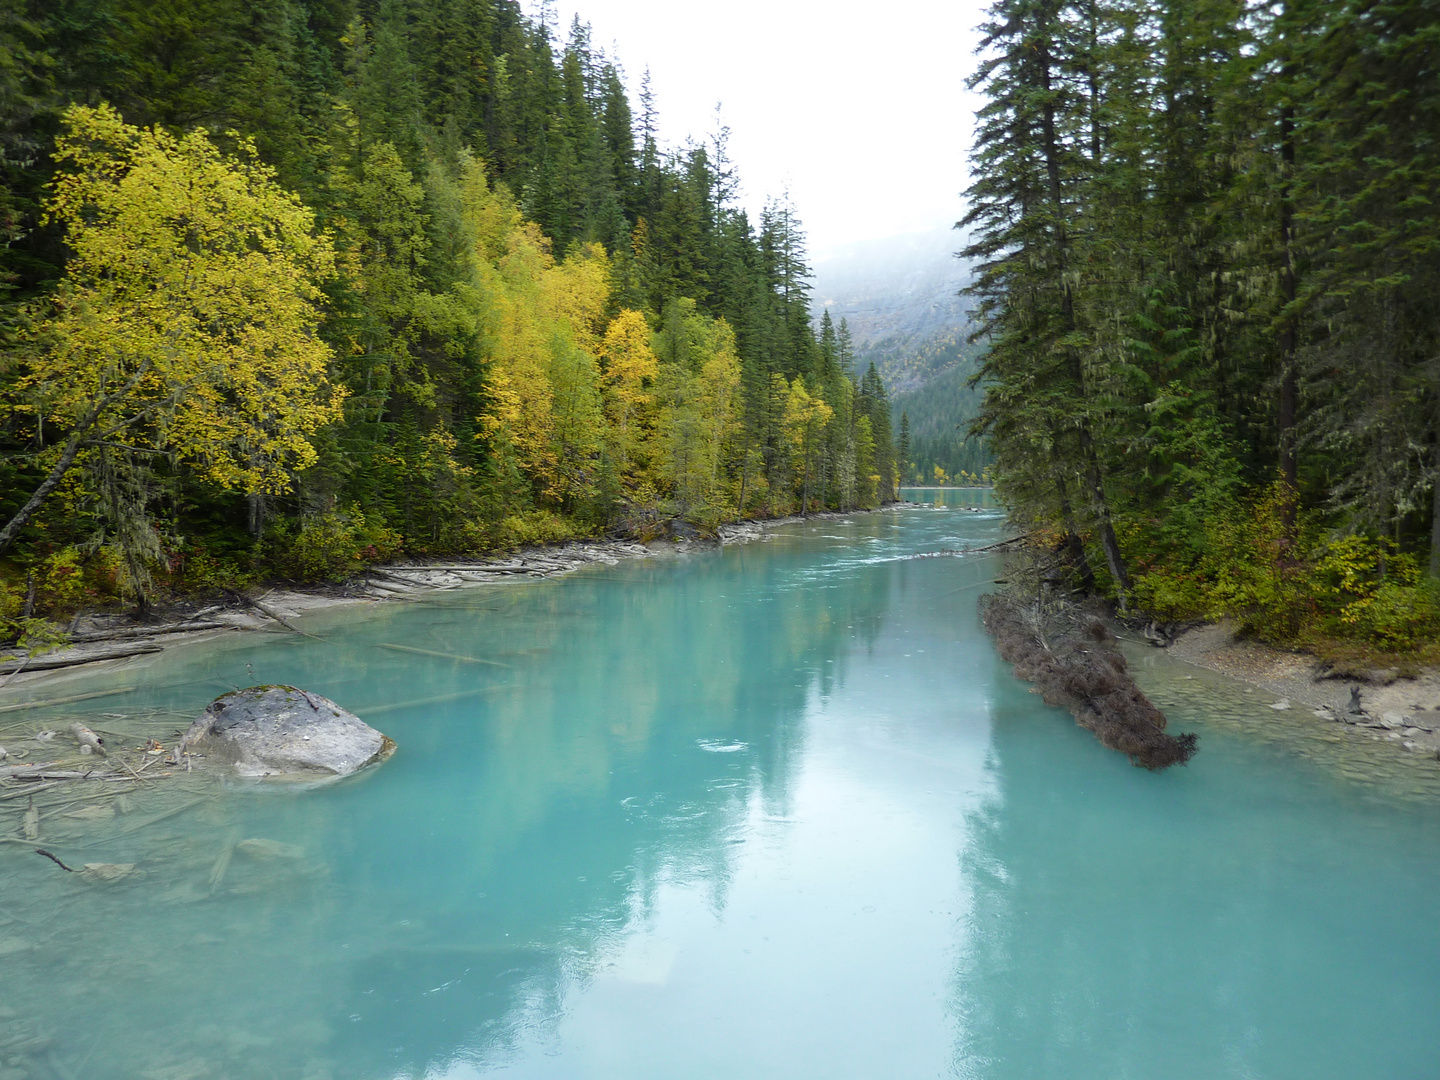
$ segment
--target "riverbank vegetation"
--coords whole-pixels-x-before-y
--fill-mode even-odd
[[[272,0],[184,0],[158,8],[125,0],[17,5],[0,27],[0,231],[0,346],[0,638],[40,632],[34,620],[123,595],[142,604],[155,590],[239,588],[259,578],[328,579],[396,555],[461,554],[619,529],[642,537],[747,517],[874,506],[894,498],[898,474],[886,392],[875,370],[850,372],[843,327],[811,321],[803,229],[787,198],[772,200],[755,222],[739,204],[723,126],[703,141],[663,149],[646,79],[634,108],[621,70],[577,19],[563,42],[545,14],[528,19],[512,0]]]
[[[990,439],[999,490],[1018,520],[1069,556],[1075,581],[1163,621],[1231,616],[1254,635],[1329,652],[1435,650],[1440,631],[1440,218],[1434,198],[1440,186],[1440,85],[1435,66],[1436,9],[1428,4],[1310,0],[1273,5],[996,0],[984,28],[987,56],[973,83],[988,99],[980,116],[968,217],[983,333],[990,343],[980,376],[987,390],[977,431]]]

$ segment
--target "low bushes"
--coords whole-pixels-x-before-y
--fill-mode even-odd
[[[1135,526],[1128,530],[1126,545],[1136,562],[1132,599],[1137,608],[1164,622],[1227,618],[1235,620],[1242,631],[1260,639],[1322,652],[1339,642],[1396,654],[1432,647],[1440,637],[1440,586],[1424,577],[1414,555],[1399,550],[1393,541],[1375,536],[1332,534],[1319,522],[1295,513],[1282,486],[1277,483],[1255,502],[1230,506],[1206,520],[1186,545],[1156,543],[1158,530]]]

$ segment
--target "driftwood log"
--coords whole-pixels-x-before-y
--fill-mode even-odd
[[[151,644],[144,644],[80,656],[58,657],[26,657],[17,662],[0,664],[0,674],[7,674],[21,670],[34,671],[56,669],[145,654],[161,652],[162,646]]]
[[[112,641],[132,640],[174,634],[231,628],[231,624],[217,621],[190,621],[150,627],[125,627],[109,630],[72,634],[69,641],[73,644],[79,644]]]
[[[1135,686],[1116,636],[1099,620],[1072,604],[1023,600],[1013,592],[1001,592],[981,598],[981,616],[1003,659],[1014,665],[1015,676],[1034,684],[1047,704],[1068,708],[1081,726],[1093,732],[1103,745],[1126,754],[1137,765],[1154,771],[1187,762],[1197,749],[1197,736],[1192,733],[1173,735],[1166,733],[1166,716]]]
[[[78,721],[71,724],[71,732],[80,744],[82,753],[93,753],[102,756],[106,756],[106,751],[103,744],[103,740],[92,730]]]

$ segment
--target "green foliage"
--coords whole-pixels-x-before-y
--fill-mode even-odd
[[[354,509],[345,514],[331,512],[306,521],[297,530],[291,531],[288,523],[276,529],[266,540],[266,565],[279,576],[299,581],[343,581],[369,565],[391,559],[403,549],[403,540],[399,534],[380,523],[369,520],[362,510]]]
[[[178,587],[188,591],[243,590],[256,582],[256,571],[249,559],[224,555],[201,545],[191,545],[178,552],[174,564],[173,582]]]
[[[968,217],[981,338],[989,344],[979,369],[985,396],[970,434],[987,437],[999,490],[1020,522],[1056,533],[1072,553],[1082,540],[1089,566],[1076,569],[1162,619],[1233,616],[1254,633],[1290,643],[1323,638],[1412,650],[1435,632],[1433,586],[1440,581],[1440,260],[1440,221],[1432,194],[1440,177],[1440,88],[1432,63],[1440,16],[1433,4],[1319,0],[1262,7],[1188,2],[993,0],[987,15],[982,64],[972,84],[987,96],[979,116]]]
[[[969,384],[977,368],[971,362],[960,362],[936,375],[920,389],[895,395],[891,410],[909,417],[910,435],[909,452],[901,457],[902,482],[912,484],[920,477],[922,483],[929,483],[936,466],[952,476],[967,472],[981,475],[994,458],[984,440],[973,436],[968,429],[979,413],[984,391]]]
[[[45,611],[55,614],[73,612],[86,598],[86,583],[80,553],[72,548],[47,557],[39,566],[37,600]]]
[[[493,541],[485,546],[503,549],[510,549],[534,545],[563,543],[571,540],[582,539],[592,534],[583,524],[549,511],[533,511],[523,515],[512,515],[502,520],[493,535]]]
[[[1375,643],[1388,651],[1406,652],[1433,645],[1440,636],[1440,590],[1432,581],[1408,585],[1386,581],[1368,597],[1349,606],[1339,619],[1346,629],[1336,637]]]
[[[239,588],[267,575],[332,581],[395,552],[440,556],[567,539],[643,517],[665,527],[676,517],[711,526],[739,515],[872,505],[893,497],[894,451],[886,389],[874,371],[855,377],[847,328],[811,325],[804,230],[789,200],[772,200],[754,223],[740,206],[723,130],[668,154],[660,149],[648,90],[633,111],[620,71],[577,20],[566,42],[507,0],[395,0],[246,6],[234,0],[98,0],[90,4],[32,5],[29,20],[0,27],[0,286],[28,308],[0,305],[0,530],[8,527],[77,432],[83,436],[68,481],[14,532],[11,565],[26,570],[67,547],[87,552],[84,603],[171,589]],[[89,420],[89,405],[139,370],[133,394]],[[808,398],[799,427],[788,394],[799,383]]]
[[[1147,567],[1135,579],[1135,599],[1145,611],[1167,621],[1231,618],[1252,636],[1284,644],[1316,645],[1328,640],[1374,645],[1393,652],[1410,652],[1433,643],[1440,634],[1440,590],[1423,576],[1414,554],[1399,552],[1391,540],[1352,534],[1313,544],[1307,556],[1297,558],[1288,523],[1290,497],[1279,483],[1260,499],[1215,516],[1201,534],[1203,552],[1193,561],[1176,561]],[[1131,536],[1127,548],[1143,551],[1143,545]]]
[[[1322,616],[1321,629],[1333,637],[1374,643],[1391,650],[1408,651],[1440,638],[1440,588],[1423,577],[1414,554],[1398,552],[1392,541],[1355,535],[1337,539],[1323,548],[1314,564],[1311,581]]]
[[[26,586],[0,578],[0,644],[13,644],[35,655],[66,644],[67,637],[55,624],[43,617],[24,615]]]

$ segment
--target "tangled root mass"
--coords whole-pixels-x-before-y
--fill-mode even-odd
[[[1103,623],[1070,604],[1046,611],[1005,592],[981,598],[983,624],[995,640],[1001,657],[1013,665],[1016,676],[1036,685],[1047,705],[1068,707],[1080,725],[1092,731],[1103,745],[1128,755],[1135,764],[1155,771],[1187,762],[1197,749],[1197,735],[1165,733],[1166,717],[1134,684],[1116,638]]]

